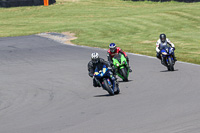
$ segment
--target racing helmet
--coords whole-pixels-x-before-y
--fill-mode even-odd
[[[110,50],[112,53],[115,52],[116,48],[116,44],[115,43],[111,43],[109,46]]]
[[[160,39],[163,44],[166,40],[166,35],[164,34],[160,34]]]
[[[99,54],[97,53],[92,53],[91,55],[91,59],[93,63],[98,63],[99,59]]]

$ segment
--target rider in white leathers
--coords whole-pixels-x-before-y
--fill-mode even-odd
[[[161,59],[160,46],[161,44],[163,46],[168,44],[170,46],[175,50],[175,45],[171,42],[170,41],[168,38],[167,39],[165,34],[160,34],[160,39],[157,41],[156,46],[157,58],[160,59]],[[174,55],[174,60],[177,61],[174,53],[173,57]]]

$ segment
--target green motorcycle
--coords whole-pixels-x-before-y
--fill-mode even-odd
[[[122,81],[128,81],[129,71],[129,69],[127,61],[123,54],[118,54],[114,56],[112,60],[113,60],[113,64],[116,70],[117,75],[121,78],[124,80]]]

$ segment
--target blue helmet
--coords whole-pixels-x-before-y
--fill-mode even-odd
[[[115,43],[111,43],[109,46],[110,50],[112,53],[115,52],[116,48],[116,44]]]

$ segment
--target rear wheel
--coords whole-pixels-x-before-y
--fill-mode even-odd
[[[125,68],[122,68],[121,71],[121,73],[124,79],[122,80],[124,81],[128,81],[127,72]]]
[[[104,85],[105,88],[110,95],[114,95],[114,92],[108,83],[106,79],[103,79]]]
[[[168,59],[169,63],[168,70],[173,71],[174,71],[174,68],[173,63],[170,57]]]

